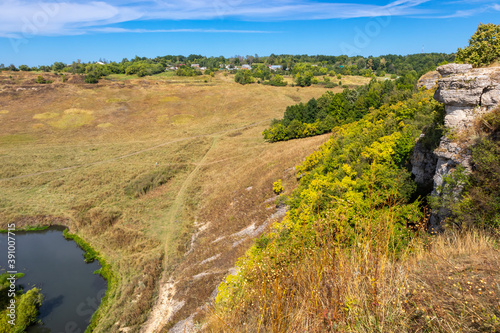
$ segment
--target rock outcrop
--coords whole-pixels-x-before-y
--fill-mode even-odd
[[[441,76],[439,72],[435,71],[431,71],[421,76],[417,83],[417,88],[419,89],[423,87],[424,87],[429,90],[433,88],[437,83],[437,82]]]
[[[471,146],[470,134],[473,133],[474,123],[479,116],[491,110],[500,104],[500,67],[482,68],[473,69],[471,65],[463,64],[448,64],[437,68],[441,77],[438,81],[438,88],[434,96],[437,101],[444,103],[445,107],[445,124],[448,134],[442,137],[439,147],[433,152],[437,157],[437,163],[434,178],[434,187],[431,195],[438,198],[447,195],[458,196],[461,189],[454,188],[455,193],[445,193],[443,189],[444,179],[460,165],[464,166],[465,172],[470,172]],[[444,206],[437,212],[433,212],[431,217],[430,228],[436,230],[440,229],[443,218],[449,214],[448,208]]]

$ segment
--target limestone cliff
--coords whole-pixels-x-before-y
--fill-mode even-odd
[[[480,115],[489,111],[500,104],[500,67],[482,68],[473,69],[471,65],[465,64],[448,64],[437,68],[440,77],[437,82],[438,86],[434,98],[438,101],[444,103],[445,109],[445,116],[444,121],[447,133],[441,139],[440,146],[433,151],[437,161],[433,178],[434,182],[432,196],[436,198],[451,194],[443,192],[444,178],[455,170],[458,165],[462,165],[466,172],[470,172],[471,146],[474,142],[474,124]],[[414,155],[414,173],[417,181],[424,181],[432,167],[434,157],[427,154],[418,149],[418,143]],[[432,212],[430,229],[440,229],[442,220],[449,212],[445,205],[439,211]],[[457,196],[457,188],[452,195]]]
[[[437,82],[440,77],[440,76],[439,72],[435,71],[431,71],[421,76],[417,84],[417,88],[421,88],[424,87],[429,90],[433,88],[437,83]]]

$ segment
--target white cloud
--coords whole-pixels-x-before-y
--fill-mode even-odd
[[[147,30],[137,29],[133,30],[116,28],[113,24],[135,21],[158,20],[206,20],[224,18],[256,22],[262,21],[307,20],[390,16],[451,17],[474,15],[478,9],[469,9],[458,11],[450,16],[426,9],[421,6],[429,0],[395,0],[384,5],[363,3],[317,2],[317,0],[183,0],[116,0],[100,1],[68,0],[0,0],[0,37],[27,37],[31,35],[68,35],[110,32],[178,32],[182,30]],[[185,32],[220,32],[263,33],[258,30],[237,30],[184,29]],[[499,10],[499,6],[495,4],[492,8]]]
[[[457,10],[449,14],[444,15],[422,16],[418,16],[421,18],[435,18],[439,19],[458,18],[462,18],[474,16],[482,13],[490,11],[491,9],[498,10],[500,11],[500,6],[496,4],[491,4],[493,5],[484,5],[480,7],[468,9],[461,10]],[[470,1],[476,1],[474,0],[467,0]],[[454,10],[454,6],[450,6],[453,8]]]
[[[15,0],[13,1],[4,1],[0,2],[0,34],[21,35],[42,35],[79,34],[84,33],[83,27],[88,26],[112,24],[115,23],[139,19],[143,16],[140,12],[129,8],[121,8],[102,2],[79,3],[61,2],[43,2],[35,3]]]
[[[194,0],[189,1],[187,6],[185,1],[174,0],[169,2],[157,1],[157,10],[145,14],[146,17],[154,19],[172,19],[176,20],[187,19],[210,19],[220,17],[231,17],[251,21],[309,20],[314,19],[352,18],[397,15],[406,15],[422,13],[422,10],[413,8],[428,0],[400,0],[384,5],[333,2],[329,3],[300,0],[267,1],[259,0],[250,1],[232,0],[217,0],[210,2]]]

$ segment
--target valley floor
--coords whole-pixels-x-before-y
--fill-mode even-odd
[[[34,84],[37,73],[2,73],[0,77],[0,215],[1,227],[13,222],[18,229],[31,225],[63,224],[91,244],[109,263],[116,276],[116,285],[110,290],[96,320],[95,332],[139,331],[141,326],[145,332],[158,331],[163,326],[184,318],[209,299],[210,295],[254,238],[283,213],[275,207],[272,183],[281,178],[287,194],[296,186],[294,167],[327,139],[328,135],[274,144],[265,143],[261,134],[272,118],[281,118],[286,106],[320,96],[327,90],[320,87],[277,87],[258,85],[242,86],[234,82],[231,76],[183,78],[162,75],[138,79],[112,77],[95,85],[83,84],[76,76],[63,83],[56,75],[51,74],[52,84]],[[178,310],[169,317],[164,314],[169,306]]]

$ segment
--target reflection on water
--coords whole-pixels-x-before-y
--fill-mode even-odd
[[[99,275],[92,273],[101,267],[97,262],[86,264],[83,259],[83,252],[74,241],[66,240],[62,234],[62,228],[50,228],[44,231],[30,232],[16,232],[16,270],[27,275],[16,282],[26,290],[36,287],[40,288],[44,296],[39,318],[43,323],[29,328],[26,332],[35,333],[83,333],[88,325],[91,317],[99,305],[106,289],[106,281]],[[0,234],[0,253],[7,253],[7,234]],[[0,268],[2,272],[6,270],[7,256],[5,255],[0,258]]]

